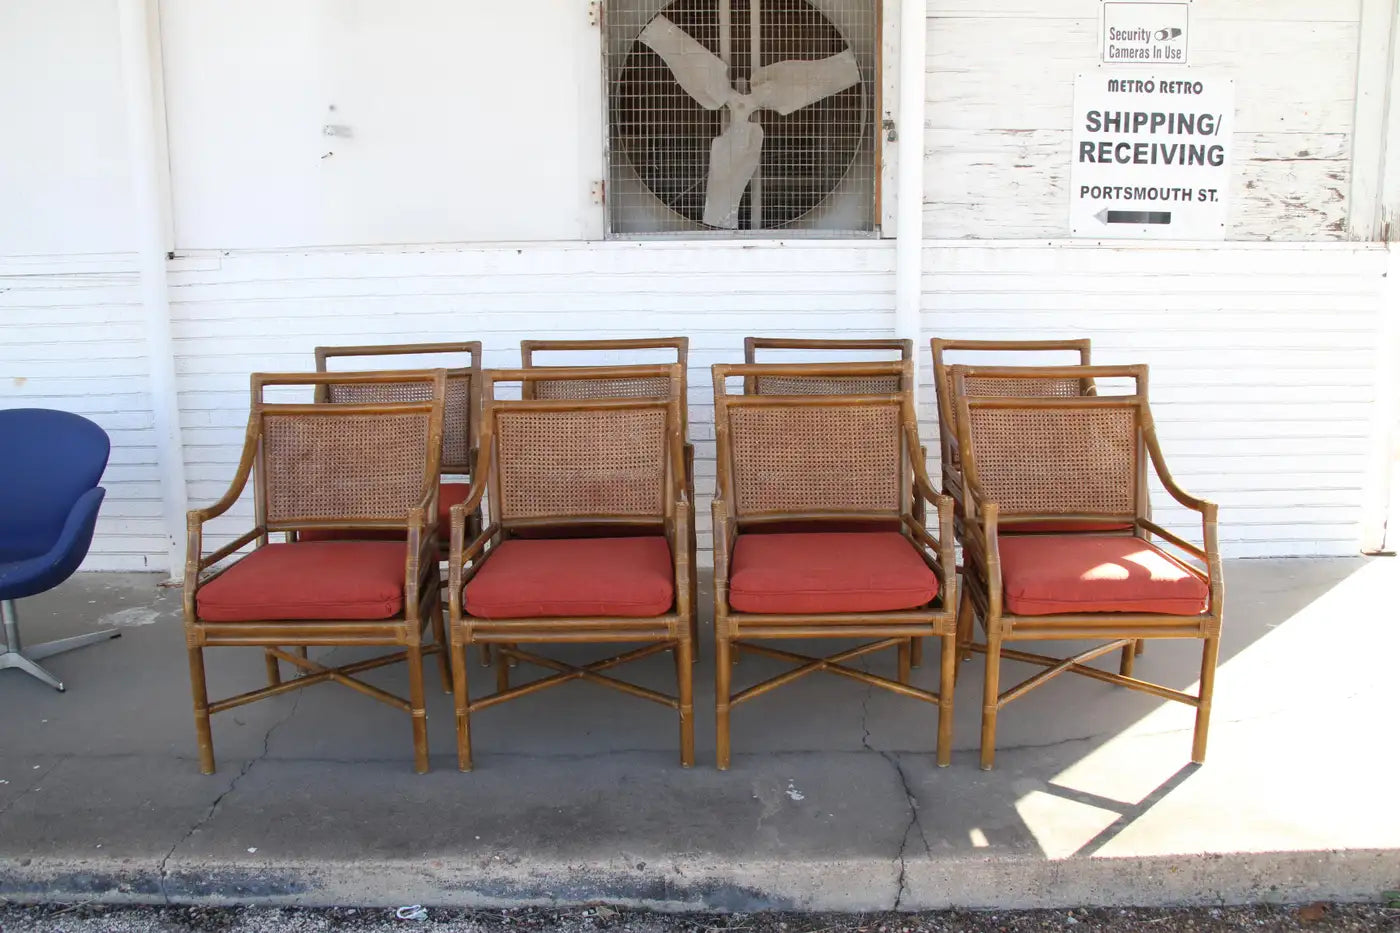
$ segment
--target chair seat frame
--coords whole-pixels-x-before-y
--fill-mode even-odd
[[[1188,705],[1196,710],[1191,760],[1204,762],[1223,614],[1223,576],[1218,544],[1218,506],[1183,491],[1167,468],[1147,403],[1147,366],[1039,367],[953,367],[957,424],[963,456],[963,493],[967,519],[963,526],[964,586],[958,614],[959,650],[984,654],[985,666],[980,763],[984,771],[994,767],[997,719],[1001,709],[1060,675],[1070,673]],[[1135,483],[1136,514],[1016,511],[1016,521],[1128,522],[1131,536],[1171,547],[1167,554],[1208,588],[1207,610],[1197,615],[1132,612],[1067,613],[1023,616],[1005,610],[1000,547],[1002,508],[982,487],[975,441],[971,435],[971,412],[981,409],[1058,410],[1129,409],[1136,417],[1138,476]],[[966,396],[961,384],[966,378],[1066,378],[1080,375],[1094,379],[1132,378],[1136,387],[1132,395],[1101,395],[1075,398]],[[1202,641],[1199,689],[1196,694],[1133,677],[1136,648],[1146,639],[1184,639]],[[1193,543],[1165,529],[1147,517],[1146,465],[1148,460],[1164,489],[1176,502],[1202,517],[1202,544]],[[1067,658],[1008,648],[1009,642],[1087,639],[1098,643]],[[1001,659],[1025,662],[1045,669],[1004,690],[999,682]],[[1117,650],[1121,653],[1118,673],[1088,666],[1088,662]],[[981,622],[984,641],[973,642],[975,622]]]
[[[210,717],[214,714],[319,683],[335,682],[411,714],[415,771],[423,774],[429,768],[422,658],[437,655],[444,693],[450,689],[439,581],[437,503],[445,371],[401,371],[328,374],[336,383],[372,385],[421,380],[431,388],[426,401],[348,404],[274,404],[263,401],[263,388],[274,385],[325,385],[327,374],[253,374],[252,402],[242,455],[229,489],[216,504],[188,512],[183,607],[200,768],[205,775],[216,772]],[[267,516],[267,480],[262,451],[262,425],[265,414],[324,415],[330,411],[342,416],[386,414],[426,414],[428,444],[420,494],[403,518],[319,518],[270,521]],[[226,622],[201,619],[198,607],[199,591],[237,565],[232,559],[245,547],[265,547],[272,533],[347,528],[403,529],[405,536],[403,609],[393,617],[377,620],[268,620]],[[216,701],[209,700],[203,650],[214,647],[263,647],[269,685]],[[255,484],[255,526],[208,555],[203,552],[204,525],[229,510],[241,497],[251,478]],[[307,657],[308,647],[397,646],[401,651],[340,666],[326,666]],[[409,697],[403,698],[359,679],[354,675],[404,661],[408,663]],[[287,662],[301,675],[284,682],[279,663]],[[430,624],[434,637],[425,637]],[[296,645],[296,654],[284,649]]]
[[[726,771],[731,763],[731,716],[733,708],[812,673],[826,672],[938,706],[937,762],[945,767],[951,760],[956,642],[955,612],[957,585],[954,569],[952,501],[935,490],[924,465],[911,392],[912,366],[907,362],[717,365],[712,367],[716,404],[718,483],[712,506],[715,564],[716,765]],[[874,404],[899,407],[900,505],[895,512],[858,510],[741,512],[737,507],[728,412],[740,408],[866,406]],[[892,521],[939,580],[939,595],[929,607],[886,612],[768,614],[736,611],[729,605],[729,579],[734,546],[740,534],[768,523]],[[741,376],[747,385],[764,378],[840,380],[899,376],[900,393],[872,395],[731,395],[725,380]],[[913,646],[922,637],[940,638],[940,689],[934,692],[910,684]],[[790,662],[793,669],[735,692],[732,681],[733,659],[744,653]],[[761,643],[798,638],[868,638],[872,641],[825,656],[809,656]],[[897,677],[892,679],[849,666],[848,662],[891,648],[897,651]],[[936,537],[915,514],[915,500],[932,507],[939,520]]]
[[[505,702],[576,681],[585,681],[672,708],[678,715],[681,765],[689,768],[694,762],[693,686],[694,640],[694,562],[691,548],[693,507],[687,493],[680,392],[684,372],[680,364],[644,366],[596,367],[532,367],[515,370],[487,370],[478,473],[487,480],[475,487],[471,498],[452,507],[449,569],[451,666],[457,731],[459,770],[473,770],[470,715]],[[661,514],[650,520],[620,514],[513,518],[504,515],[495,420],[500,413],[625,411],[664,410],[666,417],[666,465]],[[672,553],[674,602],[671,610],[653,617],[536,617],[497,619],[472,616],[465,607],[464,588],[491,561],[491,552],[518,531],[570,528],[610,527],[663,534]],[[504,381],[525,384],[553,379],[610,381],[624,378],[666,378],[671,388],[666,398],[495,399],[495,385]],[[602,673],[667,651],[673,652],[678,687],[675,695],[664,694]],[[588,664],[574,665],[519,647],[523,645],[624,643],[643,642],[641,646]],[[494,648],[497,688],[493,694],[471,699],[465,653],[472,644]],[[492,520],[486,529],[472,539],[467,536],[467,517],[489,491]],[[538,680],[511,686],[511,668],[515,662],[530,664],[551,672]]]

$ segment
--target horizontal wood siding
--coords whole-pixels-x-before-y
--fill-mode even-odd
[[[1356,553],[1373,394],[1372,359],[1385,252],[1369,247],[1236,247],[1213,251],[1143,247],[1097,250],[1067,246],[936,244],[926,251],[924,336],[919,359],[927,383],[927,338],[935,334],[984,337],[1088,335],[1103,362],[1149,362],[1156,417],[1170,464],[1187,489],[1222,503],[1222,543],[1230,556]],[[744,335],[881,336],[893,331],[893,248],[886,242],[837,244],[587,244],[453,249],[233,254],[191,258],[173,274],[177,363],[192,505],[212,502],[222,494],[236,462],[247,408],[247,375],[252,370],[308,369],[317,343],[482,339],[487,366],[514,366],[522,337],[691,335],[689,411],[696,444],[701,550],[709,549],[709,499],[713,492],[714,424],[709,365],[741,358]],[[1190,517],[1163,498],[1157,511],[1168,528],[1199,534]],[[920,415],[932,458],[937,446],[931,387],[925,384]],[[246,501],[214,529],[218,538],[246,528],[252,506]]]
[[[152,421],[144,327],[133,258],[116,256],[78,259],[0,258],[0,408],[33,407],[64,409],[86,416],[107,430],[113,445],[102,483],[107,492],[84,569],[141,570],[163,568],[166,552]]]

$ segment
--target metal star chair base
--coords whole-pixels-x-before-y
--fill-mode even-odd
[[[121,636],[120,630],[105,630],[52,641],[28,648],[23,648],[18,628],[17,617],[11,600],[0,602],[6,648],[0,654],[0,670],[15,669],[26,673],[60,692],[66,691],[65,684],[36,662],[57,654],[116,638]]]

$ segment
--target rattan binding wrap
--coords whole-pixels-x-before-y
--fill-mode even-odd
[[[579,411],[501,411],[496,422],[500,469],[501,519],[508,520],[527,518],[623,515],[660,517],[663,513],[664,468],[666,461],[666,410],[658,409]]]
[[[470,374],[448,376],[444,410],[444,429],[442,459],[444,465],[470,466],[470,452],[472,416],[470,408],[472,395]],[[421,401],[431,397],[431,388],[422,383],[353,384],[332,383],[326,386],[327,400],[332,403],[361,403],[407,401]]]
[[[830,407],[734,407],[729,410],[737,514],[818,511],[897,511],[900,506],[900,407],[896,403]]]

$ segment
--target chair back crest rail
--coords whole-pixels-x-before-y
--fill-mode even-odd
[[[828,377],[771,375],[745,377],[745,394],[786,395],[853,395],[892,394],[900,391],[901,383],[899,374],[868,376]],[[825,354],[860,353],[887,351],[895,353],[900,362],[912,359],[913,342],[906,339],[834,339],[770,337],[745,337],[745,364],[758,364],[758,350],[820,351]]]
[[[480,405],[481,341],[414,344],[316,347],[315,353],[317,373],[327,373],[332,359],[356,360],[358,365],[368,365],[371,361],[388,357],[418,357],[441,354],[446,364],[448,357],[465,358],[466,365],[446,368],[447,379],[444,401],[444,424],[440,470],[442,474],[469,475],[474,464]],[[409,401],[424,398],[424,384],[414,382],[354,383],[337,380],[317,385],[316,401],[342,403],[390,401]]]
[[[616,339],[554,339],[521,341],[522,369],[537,371],[578,369],[578,365],[540,364],[534,359],[537,353],[590,354],[589,365],[630,367],[639,364],[595,363],[598,357],[619,357],[635,352],[657,350],[673,352],[679,371],[678,392],[680,396],[683,438],[687,437],[686,382],[689,348],[689,337],[669,337]],[[533,379],[522,383],[522,396],[527,399],[666,398],[672,393],[671,374],[659,375],[621,374],[611,379],[571,379],[560,376],[546,380]]]

